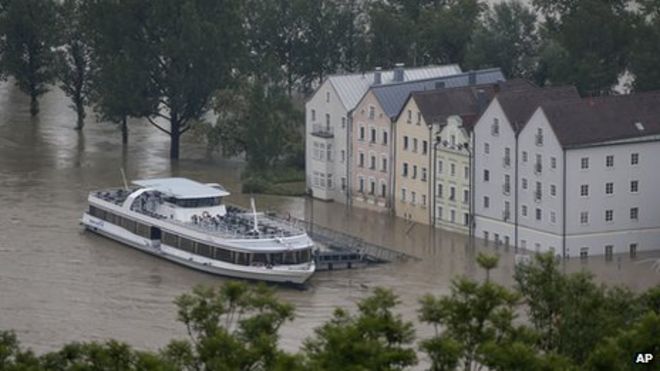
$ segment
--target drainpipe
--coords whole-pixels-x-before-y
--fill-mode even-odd
[[[351,141],[353,122],[352,114],[352,110],[347,111],[347,122],[346,145],[346,183],[346,204],[350,207],[352,202],[351,193],[352,186],[351,172],[352,150]]]
[[[430,225],[435,228],[435,220],[436,216],[435,212],[436,206],[436,202],[434,192],[436,181],[436,144],[437,144],[432,135],[433,130],[433,122],[427,124],[429,131],[429,147],[433,142],[433,154],[429,156],[429,165],[428,169],[430,174],[428,174],[429,188],[428,192],[429,198],[429,207],[432,207],[432,211],[429,213],[429,217]],[[433,162],[431,165],[431,160]]]
[[[394,176],[396,156],[396,126],[394,120],[390,118],[390,139],[388,151],[390,159],[388,165],[388,171],[389,169],[388,177],[390,186],[389,195],[387,195],[387,206],[389,210],[390,214],[394,215],[395,213],[394,190],[395,192],[396,177]]]
[[[474,237],[474,197],[476,184],[473,182],[474,166],[474,158],[473,154],[474,146],[474,129],[470,135],[469,141],[470,145],[466,149],[468,153],[469,164],[470,168],[468,180],[469,181],[468,188],[470,192],[470,198],[466,201],[470,202],[468,210],[469,212],[468,226],[469,230],[469,237],[472,238]]]
[[[515,195],[514,196],[515,217],[514,222],[514,229],[515,249],[519,248],[518,233],[518,217],[519,201],[518,197],[519,169],[519,158],[520,156],[518,148],[519,148],[519,136],[520,132],[517,128],[517,125],[513,125],[516,127],[515,138],[515,147],[514,152],[516,155],[514,174],[515,185],[514,188]]]
[[[564,148],[562,152],[563,154],[563,192],[562,219],[562,255],[563,259],[566,259],[566,205],[567,201],[566,200],[567,196],[566,187],[567,182],[566,179],[566,151]],[[565,268],[565,264],[564,265]]]

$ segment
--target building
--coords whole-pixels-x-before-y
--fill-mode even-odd
[[[506,82],[502,81],[492,84],[471,85],[464,87],[440,89],[412,93],[397,120],[397,153],[395,167],[396,186],[395,207],[396,215],[414,221],[460,232],[468,233],[470,228],[471,214],[471,137],[472,127],[496,92],[504,89],[527,88],[533,86],[528,81],[518,79]],[[421,151],[417,148],[421,142]]]
[[[428,154],[429,145],[428,130],[421,120],[421,114],[418,110],[400,113],[411,92],[489,83],[505,80],[499,69],[488,69],[443,77],[409,82],[403,81],[386,85],[374,85],[364,95],[352,113],[352,130],[351,167],[349,173],[353,206],[362,207],[380,211],[392,210],[394,203],[393,190],[396,183],[393,167],[396,152],[401,145],[397,136],[395,123],[400,114],[409,114],[411,122],[416,119],[416,127],[420,128],[420,138],[411,141],[410,145],[415,147],[419,152]],[[428,191],[419,194],[415,193],[416,202],[428,202]],[[412,171],[419,171],[419,180],[424,176],[428,177],[429,168],[425,166]]]
[[[596,98],[540,101],[523,127],[519,129],[517,152],[520,160],[517,166],[517,186],[513,191],[520,206],[512,209],[513,230],[501,228],[505,223],[478,216],[477,225],[483,236],[495,241],[511,236],[516,246],[536,251],[552,251],[565,257],[613,254],[627,252],[634,256],[639,251],[657,249],[660,244],[660,176],[652,162],[660,153],[660,92]],[[488,196],[479,183],[475,190],[484,197]],[[493,194],[494,202],[506,202]],[[500,206],[493,202],[493,208]]]
[[[574,87],[543,88],[531,87],[499,92],[492,100],[473,128],[474,139],[473,174],[473,207],[475,223],[475,236],[498,244],[522,246],[517,236],[519,223],[525,215],[530,215],[529,205],[519,208],[518,196],[536,185],[536,180],[519,175],[519,168],[530,162],[530,157],[536,159],[537,154],[543,156],[538,149],[531,152],[519,150],[520,141],[519,134],[536,109],[543,103],[580,97]]]
[[[394,78],[394,71],[375,71],[370,73],[363,73],[339,75],[334,75],[327,78],[306,103],[305,109],[306,147],[306,172],[307,188],[312,190],[314,197],[326,200],[333,200],[346,203],[348,199],[349,139],[348,133],[350,114],[368,89],[374,84],[385,85],[396,82]],[[398,67],[398,72],[403,80],[410,81],[457,74],[461,72],[459,65],[444,65],[405,69]]]

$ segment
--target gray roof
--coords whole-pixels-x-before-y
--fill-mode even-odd
[[[548,102],[541,106],[562,146],[567,147],[580,146],[603,142],[630,139],[655,135],[660,135],[660,91],[626,95],[593,98],[575,99],[566,101]]]
[[[333,86],[346,109],[351,110],[355,108],[367,90],[373,85],[374,79],[374,72],[362,73],[329,76],[328,80]],[[437,77],[454,75],[462,73],[460,68],[456,63],[451,65],[431,66],[404,69],[404,81],[409,81],[427,79]],[[381,71],[382,84],[387,85],[393,83],[393,70]]]
[[[188,199],[203,198],[220,197],[229,196],[228,192],[218,188],[200,183],[186,178],[159,178],[161,179],[138,180],[132,182],[140,187],[150,188],[172,197],[179,199]]]
[[[475,84],[480,84],[493,83],[506,80],[504,76],[499,68],[493,68],[463,73],[455,75],[401,83],[374,86],[371,89],[378,100],[385,114],[392,118],[397,116],[405,103],[408,97],[412,92],[437,89],[436,84],[440,82],[444,83],[444,88],[460,87],[469,85],[470,74],[474,74],[476,79]]]
[[[579,95],[575,87],[571,86],[553,87],[537,88],[538,87],[521,88],[501,91],[495,97],[500,104],[508,120],[515,132],[520,132],[524,127],[529,119],[539,106],[546,103],[571,99],[578,99]]]

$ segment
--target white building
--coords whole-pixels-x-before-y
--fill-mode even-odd
[[[506,243],[508,238],[519,247],[537,251],[552,251],[564,257],[613,254],[627,252],[633,255],[639,251],[660,249],[660,178],[653,160],[660,156],[660,92],[621,96],[562,100],[541,100],[520,131],[517,140],[501,143],[505,148],[510,147],[518,160],[510,171],[502,171],[492,159],[498,155],[482,153],[477,157],[477,167],[484,171],[491,170],[493,179],[488,183],[496,183],[507,174],[518,180],[509,197],[495,191],[491,184],[484,186],[479,182],[476,191],[479,197],[491,197],[489,208],[477,207],[477,236]],[[486,143],[495,141],[487,129],[493,125],[494,116],[482,118],[478,124],[482,150]],[[494,210],[503,209],[507,201],[512,213],[510,220],[495,217]]]
[[[394,81],[394,71],[376,71],[369,73],[335,75],[328,77],[307,102],[305,119],[306,127],[306,171],[307,187],[312,189],[314,197],[326,200],[333,200],[346,203],[348,199],[348,179],[350,148],[348,131],[351,113],[368,89],[375,84],[388,84]],[[403,69],[402,77],[404,81],[427,79],[436,77],[453,75],[461,73],[459,65],[446,65],[417,68]]]

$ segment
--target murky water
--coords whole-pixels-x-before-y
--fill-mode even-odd
[[[232,192],[231,202],[247,205],[247,196],[240,195],[239,176],[241,162],[208,158],[203,148],[187,139],[183,144],[182,159],[173,165],[167,158],[168,144],[166,136],[143,122],[131,122],[129,148],[122,150],[118,129],[110,123],[97,123],[90,117],[82,135],[73,130],[75,118],[65,97],[59,92],[51,92],[43,98],[39,117],[32,119],[28,114],[29,100],[9,83],[0,84],[0,329],[15,329],[23,343],[40,352],[51,350],[73,340],[99,340],[114,338],[144,349],[158,349],[171,339],[185,337],[185,330],[177,321],[173,298],[199,284],[219,284],[225,279],[196,272],[136,251],[113,241],[82,231],[78,223],[89,190],[121,184],[120,168],[124,167],[130,179],[175,175],[222,183]],[[463,236],[416,226],[411,229],[401,220],[360,210],[348,210],[342,205],[316,201],[313,205],[299,198],[265,196],[256,198],[259,209],[274,209],[300,217],[309,216],[313,207],[315,222],[361,236],[370,241],[394,247],[420,257],[421,261],[385,265],[354,271],[321,272],[313,277],[307,291],[277,287],[279,295],[297,306],[296,320],[282,330],[282,345],[292,351],[319,325],[328,319],[336,306],[351,306],[377,284],[392,288],[402,299],[401,312],[405,318],[415,319],[418,297],[425,293],[446,293],[452,277],[462,274],[478,278],[483,278],[473,259],[478,251],[494,247],[469,247]],[[639,290],[660,283],[660,273],[652,270],[652,259],[660,258],[658,253],[632,259],[623,256],[606,263],[603,258],[591,258],[586,262],[571,260],[564,266],[567,271],[591,269],[600,281],[625,284]],[[509,285],[511,281],[514,253],[502,248],[500,266],[493,274],[494,280]],[[431,330],[419,326],[418,337],[427,336]]]

